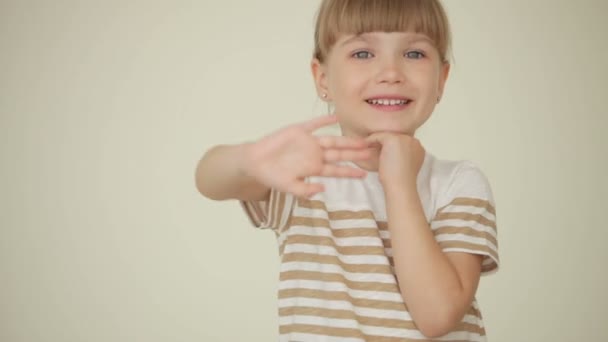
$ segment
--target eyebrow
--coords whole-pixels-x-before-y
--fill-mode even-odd
[[[366,33],[362,33],[349,38],[342,42],[339,46],[343,46],[359,41],[368,42],[369,44],[370,40],[376,40],[371,36],[367,35]],[[404,39],[410,44],[420,42],[425,42],[433,45],[433,41],[425,35],[421,34],[414,34],[409,38]]]
[[[413,38],[409,39],[408,40],[409,43],[424,42],[426,42],[430,44],[433,44],[433,41],[428,37],[426,35],[416,34]]]
[[[344,46],[355,42],[358,41],[369,42],[369,39],[368,39],[364,36],[361,34],[357,34],[359,35],[356,35],[347,39],[340,44],[340,46]]]

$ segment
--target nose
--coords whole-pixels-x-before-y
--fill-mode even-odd
[[[377,83],[387,83],[391,84],[396,83],[402,83],[405,78],[404,72],[399,62],[396,58],[387,58],[382,61],[379,64],[377,76]]]

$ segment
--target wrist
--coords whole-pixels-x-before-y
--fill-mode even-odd
[[[247,142],[236,146],[236,151],[235,155],[236,161],[237,171],[239,175],[250,178],[254,178],[255,170],[254,172],[254,167],[256,164],[256,160],[255,143]]]
[[[390,200],[394,198],[398,198],[404,200],[414,200],[419,198],[418,190],[417,189],[417,185],[415,181],[401,181],[399,182],[389,183],[390,185],[383,184],[386,199]]]

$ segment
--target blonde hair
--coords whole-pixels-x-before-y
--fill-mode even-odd
[[[323,0],[318,12],[315,33],[315,45],[313,57],[324,63],[331,49],[338,39],[340,34],[352,34],[357,35],[370,32],[413,32],[426,35],[434,44],[443,62],[448,62],[448,55],[451,43],[451,34],[448,19],[440,0]]]

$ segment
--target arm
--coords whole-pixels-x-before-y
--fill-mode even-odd
[[[417,176],[423,163],[425,154],[424,149],[416,138],[398,134],[379,132],[371,135],[367,138],[372,144],[380,147],[378,166],[380,177],[385,193],[386,207],[396,275],[402,296],[416,325],[423,334],[432,338],[444,335],[454,329],[463,318],[471,304],[478,285],[482,267],[482,257],[472,253],[444,253],[427,222],[417,189]]]
[[[412,317],[423,334],[432,338],[444,335],[453,329],[462,319],[472,303],[480,279],[482,256],[465,253],[443,253],[428,224],[416,189],[415,179],[407,184],[389,187],[386,193],[387,210],[396,274],[402,295]]]
[[[272,189],[302,197],[307,197],[324,190],[321,184],[308,183],[304,180],[310,176],[339,177],[363,177],[366,173],[359,169],[347,166],[338,166],[333,163],[349,160],[363,160],[369,157],[368,145],[363,139],[329,136],[315,137],[312,132],[322,127],[336,122],[336,116],[324,116],[301,123],[285,127],[253,143],[217,146],[209,150],[198,163],[195,174],[195,182],[199,192],[210,199],[219,200],[229,199],[250,200],[260,200],[267,199]]]
[[[237,199],[244,200],[266,200],[269,194],[269,188],[260,183],[250,174],[248,166],[251,164],[250,151],[252,145],[247,143],[236,145],[222,145],[211,148],[198,163],[195,174],[196,187],[201,194],[213,200]]]

